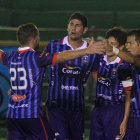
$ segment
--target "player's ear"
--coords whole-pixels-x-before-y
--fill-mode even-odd
[[[84,27],[83,35],[84,34],[87,32],[88,28],[89,27]]]

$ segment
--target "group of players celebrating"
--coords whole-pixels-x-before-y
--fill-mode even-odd
[[[18,27],[17,34],[17,39],[20,45],[17,51],[7,53],[0,50],[0,61],[9,68],[11,85],[11,90],[8,107],[7,117],[6,121],[8,133],[7,139],[12,140],[83,140],[84,128],[84,86],[90,74],[93,74],[97,81],[96,88],[95,105],[92,112],[90,133],[89,140],[113,140],[117,139],[130,140],[140,140],[140,70],[140,30],[133,30],[126,32],[122,27],[115,27],[106,31],[106,41],[98,41],[96,42],[92,40],[84,41],[83,36],[88,30],[86,17],[80,13],[73,13],[69,19],[67,27],[68,35],[61,39],[50,41],[43,52],[37,51],[36,50],[39,46],[40,38],[38,28],[32,23],[23,24]],[[42,109],[42,82],[47,67],[48,69],[48,86],[46,104],[46,115],[43,114]],[[123,50],[126,48],[127,52]]]

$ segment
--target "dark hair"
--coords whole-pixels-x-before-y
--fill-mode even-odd
[[[140,43],[140,29],[134,29],[136,30],[132,30],[127,33],[127,37],[130,36],[135,36],[135,40],[139,43]]]
[[[115,27],[111,29],[109,29],[106,33],[106,39],[110,38],[108,37],[113,37],[118,41],[120,46],[125,44],[126,43],[127,33],[122,27]]]
[[[28,24],[23,24],[19,26],[17,31],[16,35],[18,42],[22,45],[27,45],[29,42],[31,38],[35,38],[39,33],[38,29],[37,28],[34,24],[30,23],[26,23]]]
[[[81,21],[84,27],[88,26],[87,25],[87,18],[83,15],[80,13],[76,12],[72,14],[69,19],[69,23],[72,19],[76,19]]]

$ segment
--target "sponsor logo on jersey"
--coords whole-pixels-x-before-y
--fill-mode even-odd
[[[13,108],[26,108],[24,107],[28,108],[28,104],[23,104],[15,106],[16,105],[9,104],[8,107]]]
[[[96,96],[101,97],[102,97],[107,100],[112,100],[112,98],[113,97],[102,94],[99,94]]]
[[[80,73],[81,68],[79,67],[73,67],[69,66],[66,64],[65,63],[65,67],[62,68],[62,73],[66,74],[79,75]]]
[[[14,102],[18,102],[24,100],[26,97],[26,95],[20,95],[14,94],[13,96],[12,94],[12,99]]]
[[[97,79],[99,83],[100,83],[107,86],[107,87],[111,85],[110,84],[109,80],[105,78],[100,76],[101,77]]]
[[[62,84],[61,89],[66,90],[79,90],[79,87],[77,86],[67,86],[63,85]]]
[[[72,67],[66,64],[65,63],[65,67],[68,69],[73,70],[73,69],[77,69],[81,70],[81,68],[79,67]]]

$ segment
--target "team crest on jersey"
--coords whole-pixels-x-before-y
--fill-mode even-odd
[[[13,96],[12,94],[12,99],[14,102],[18,102],[24,100],[26,97],[26,95],[20,95],[14,94]]]
[[[88,55],[82,57],[82,62],[86,64],[88,63]]]
[[[114,78],[118,77],[117,76],[117,68],[113,68],[112,73],[111,71],[111,76]]]
[[[42,56],[46,53],[43,51],[40,55],[39,57],[42,58],[40,57],[44,57]]]

